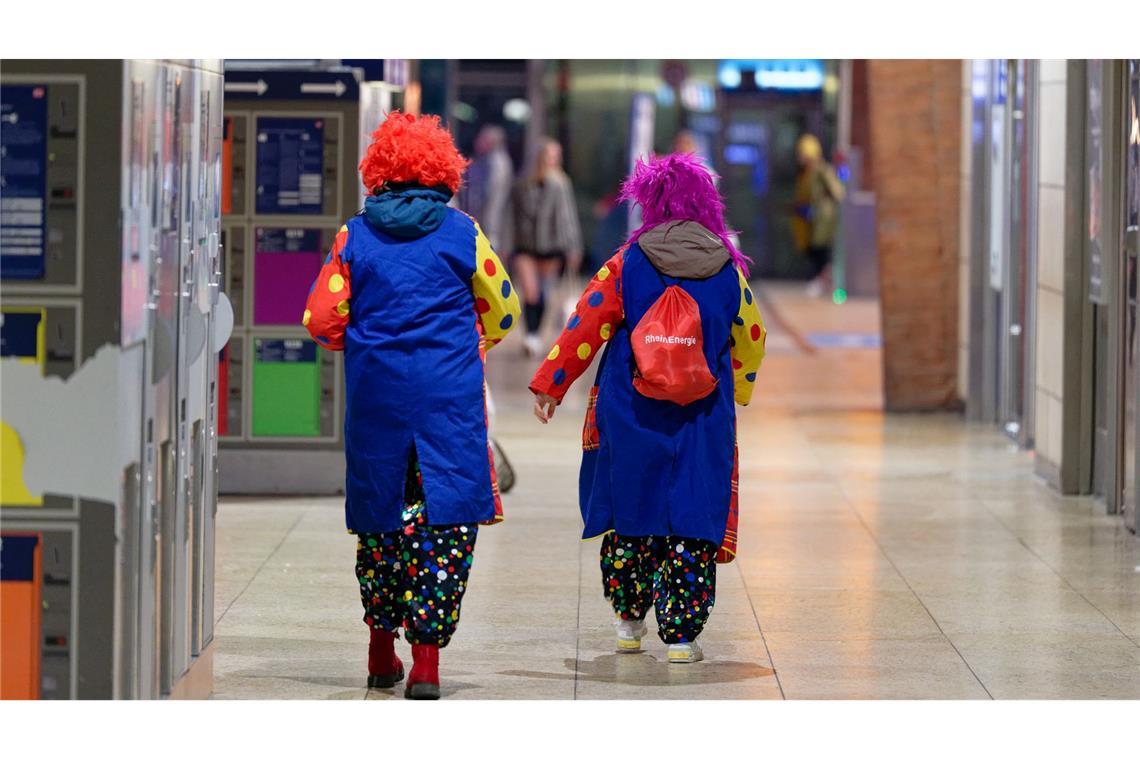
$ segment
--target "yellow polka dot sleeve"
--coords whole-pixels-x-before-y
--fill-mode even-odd
[[[521,312],[519,299],[507,272],[481,228],[476,223],[476,265],[472,280],[472,288],[475,299],[477,313],[483,329],[483,335],[488,349],[501,341],[517,323]]]
[[[754,390],[757,373],[765,354],[766,331],[754,296],[743,274],[738,270],[740,293],[740,306],[731,331],[732,346],[731,353],[732,364],[734,371],[735,401],[743,406],[750,402]]]
[[[344,350],[344,334],[349,320],[351,293],[349,266],[342,261],[341,254],[348,241],[348,226],[342,226],[336,236],[333,247],[325,261],[310,292],[302,318],[302,322],[317,343],[330,350],[339,351]]]

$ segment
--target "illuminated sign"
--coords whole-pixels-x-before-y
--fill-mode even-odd
[[[729,89],[737,89],[745,85],[745,78],[750,77],[756,89],[763,90],[813,91],[822,89],[825,77],[824,63],[823,59],[727,59],[719,62],[717,78],[722,87]]]

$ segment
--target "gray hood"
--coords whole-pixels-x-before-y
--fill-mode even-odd
[[[669,221],[656,226],[642,233],[636,242],[657,270],[666,276],[689,279],[706,279],[718,273],[731,258],[722,240],[696,221]]]

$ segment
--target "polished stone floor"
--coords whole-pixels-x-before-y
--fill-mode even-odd
[[[609,609],[601,595],[596,543],[580,542],[576,484],[584,388],[577,388],[545,429],[530,416],[525,384],[534,363],[519,358],[516,338],[491,353],[496,434],[519,473],[518,486],[506,499],[507,522],[481,532],[459,632],[442,659],[445,698],[490,699],[823,699],[1140,698],[1140,541],[1090,499],[1059,498],[1033,476],[1032,458],[990,427],[969,425],[953,414],[895,416],[882,414],[876,304],[855,301],[839,306],[804,299],[795,288],[761,287],[770,337],[755,403],[740,413],[742,544],[737,562],[720,568],[716,608],[703,638],[706,662],[669,666],[655,637],[642,654],[615,654]],[[225,499],[218,514],[215,698],[391,699],[394,693],[364,688],[366,639],[353,573],[354,539],[345,533],[340,498]]]

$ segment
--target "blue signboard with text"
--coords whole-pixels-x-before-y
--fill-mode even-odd
[[[317,362],[317,344],[309,340],[293,339],[263,339],[257,341],[255,347],[255,359],[257,363],[290,364],[311,364]]]
[[[304,68],[293,70],[279,70],[247,68],[250,63],[227,59],[226,66],[224,90],[227,101],[243,99],[258,100],[326,100],[354,102],[358,100],[360,88],[354,72],[350,70],[332,71],[321,71]]]
[[[29,309],[25,310],[5,310],[0,318],[0,357],[11,357],[32,360],[38,360],[41,354],[44,313],[42,309]]]
[[[320,118],[288,117],[258,117],[256,125],[256,214],[301,214],[318,215],[322,213],[323,186],[324,121]]]
[[[6,85],[0,86],[0,269],[3,279],[43,279],[45,272],[46,201],[47,195],[47,132],[48,126],[47,89],[45,85]]]

